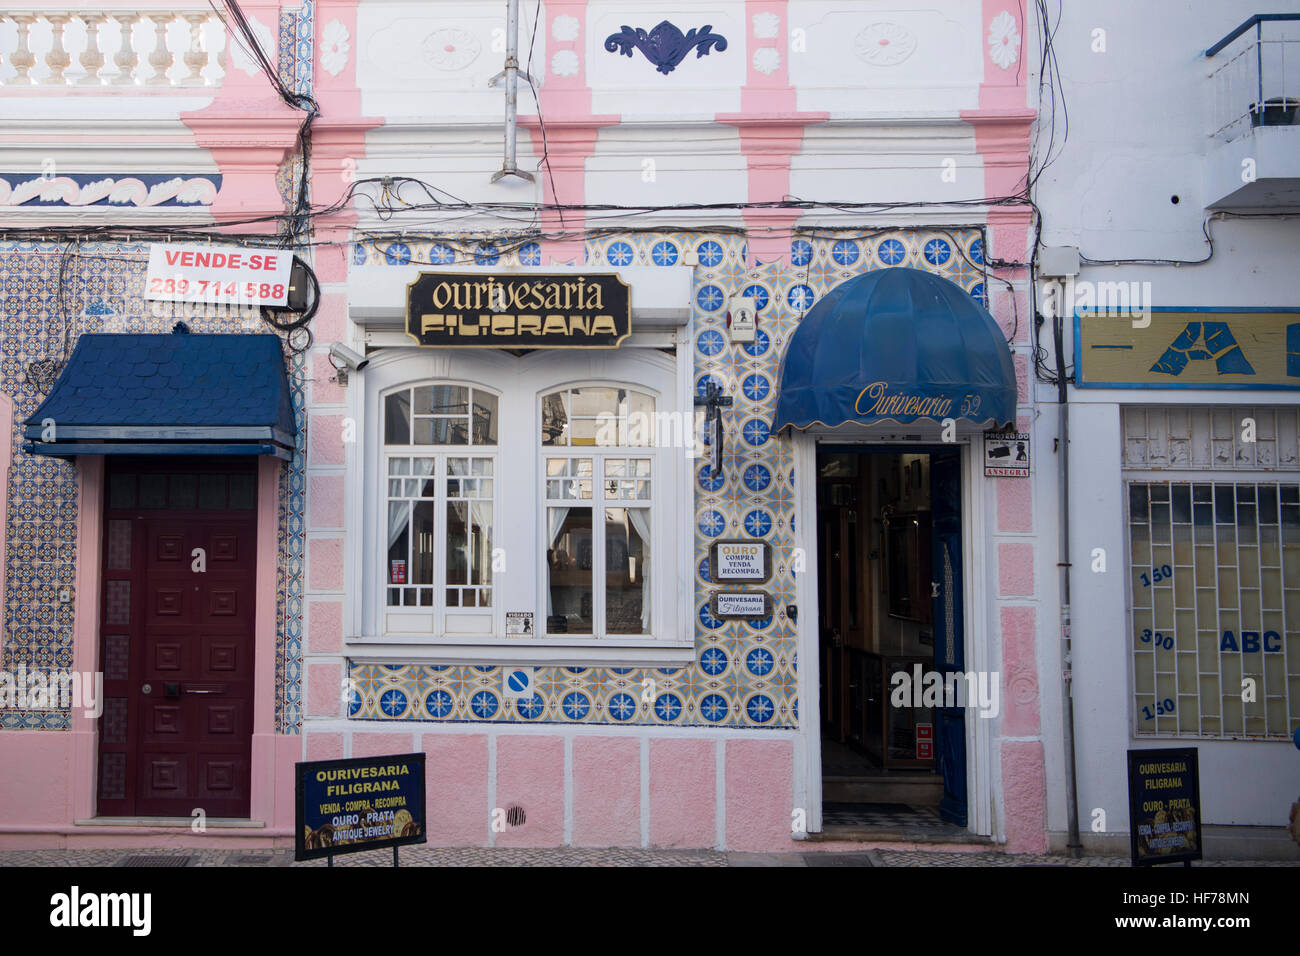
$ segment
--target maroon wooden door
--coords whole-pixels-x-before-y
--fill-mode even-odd
[[[255,458],[211,461],[179,458],[166,461],[110,460],[106,484],[104,580],[101,628],[105,681],[105,704],[100,737],[99,815],[191,817],[197,808],[214,818],[249,816],[256,565]]]

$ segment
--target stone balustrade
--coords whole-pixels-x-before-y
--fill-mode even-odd
[[[147,89],[209,87],[220,85],[226,74],[226,26],[210,7],[185,9],[121,9],[61,11],[50,9],[0,12],[0,89],[61,87],[110,88],[142,87]]]

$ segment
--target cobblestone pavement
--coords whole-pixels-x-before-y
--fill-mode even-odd
[[[850,848],[809,852],[758,854],[709,851],[572,848],[523,849],[505,848],[444,848],[418,846],[401,848],[400,857],[403,866],[504,867],[594,866],[661,867],[781,866],[840,867],[846,866],[905,867],[930,866],[981,867],[1051,866],[1128,867],[1128,857],[1091,857],[1075,859],[1045,854],[1008,854],[997,852],[959,852],[880,848]],[[35,866],[109,867],[121,866],[167,866],[166,860],[188,859],[181,865],[193,867],[290,866],[327,866],[325,859],[294,863],[292,850],[201,850],[148,848],[142,849],[50,850],[0,851],[0,867]],[[334,859],[337,867],[391,866],[392,856],[388,850],[343,855]],[[1259,860],[1200,861],[1194,867],[1300,866],[1300,861]]]

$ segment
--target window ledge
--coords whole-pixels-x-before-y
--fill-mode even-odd
[[[660,641],[615,643],[609,640],[591,641],[579,644],[541,640],[486,643],[479,641],[459,643],[434,643],[378,637],[349,639],[344,642],[345,653],[353,663],[478,664],[560,665],[565,666],[642,666],[661,667],[686,665],[694,662],[695,650],[694,643]]]

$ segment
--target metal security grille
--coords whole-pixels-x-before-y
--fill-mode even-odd
[[[1160,408],[1126,407],[1123,411],[1124,469],[1141,471],[1191,470],[1196,471],[1300,471],[1300,409],[1293,407],[1215,407],[1183,406]]]
[[[1300,483],[1276,471],[1298,471],[1296,409],[1236,408],[1124,409],[1124,428],[1132,622],[1133,718],[1137,736],[1285,739],[1300,721]],[[1176,481],[1159,471],[1183,471]]]

